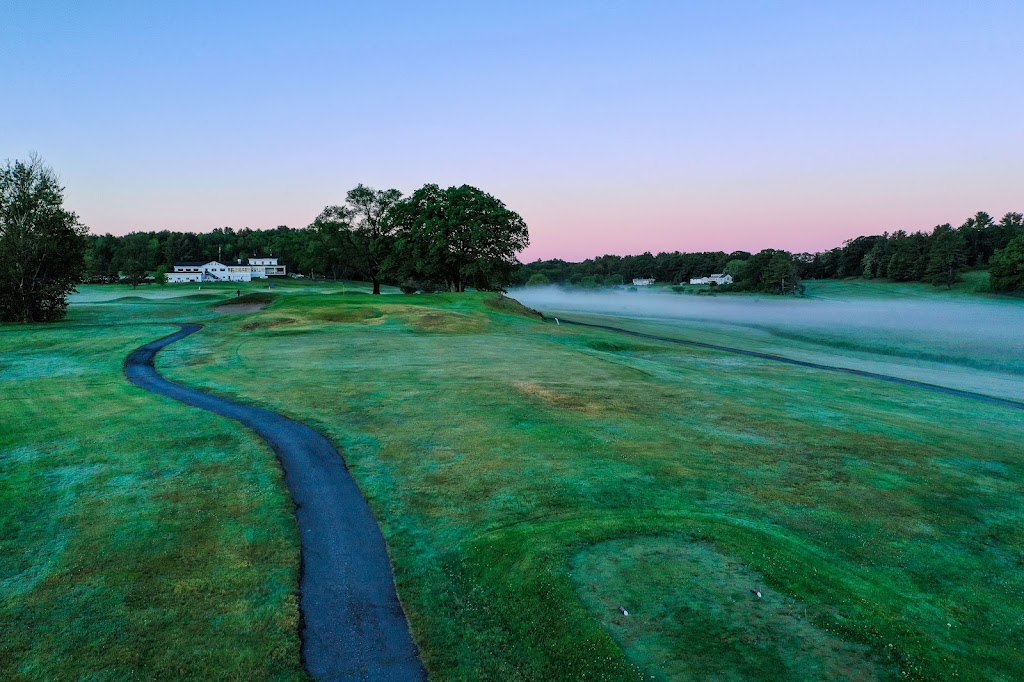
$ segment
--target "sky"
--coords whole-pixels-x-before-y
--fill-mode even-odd
[[[0,9],[0,160],[38,154],[57,171],[66,187],[66,203],[94,233],[306,225],[358,183],[410,192],[426,183],[479,186],[522,215],[530,227],[531,245],[520,257],[580,259],[611,253],[781,248],[797,252],[829,249],[856,235],[961,222],[976,211],[1024,211],[1024,4],[1020,0],[843,2],[732,1],[708,2],[258,2],[137,2],[2,0]]]

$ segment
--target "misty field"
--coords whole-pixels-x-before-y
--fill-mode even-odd
[[[868,371],[1010,399],[1024,400],[1024,299],[969,294],[965,287],[951,292],[922,283],[900,284],[856,280],[808,282],[806,298],[759,295],[678,295],[663,289],[633,291],[617,290],[587,291],[548,287],[517,290],[514,295],[525,304],[573,320],[609,324],[637,331],[762,352],[777,353],[793,359]]]
[[[132,388],[119,374],[124,357],[135,344],[166,334],[167,326],[120,326],[127,322],[203,321],[205,329],[162,352],[157,366],[168,378],[279,411],[319,429],[338,445],[380,522],[392,555],[398,590],[430,674],[438,680],[939,679],[1020,679],[1024,671],[1017,635],[1024,624],[1023,411],[869,379],[553,323],[496,294],[369,297],[350,285],[285,283],[261,312],[222,315],[213,310],[232,290],[85,288],[66,322],[48,328],[5,328],[0,373],[4,391],[0,444],[5,481],[2,517],[3,535],[0,676],[17,679],[62,676],[74,644],[132,622],[119,650],[94,645],[78,658],[77,674],[115,678],[123,656],[151,676],[184,677],[184,668],[149,652],[195,647],[196,654],[178,665],[264,664],[248,677],[289,677],[299,666],[293,595],[298,561],[294,524],[274,457],[241,427]],[[846,363],[870,363],[971,385],[998,375],[992,395],[1020,396],[1020,303],[937,296],[932,307],[885,316],[868,297],[813,292],[810,300],[696,299],[700,315],[667,315],[643,291],[604,308],[565,297],[541,302],[522,294],[528,305],[671,335]],[[206,542],[226,543],[222,552],[188,552],[193,525],[178,518],[202,520]],[[50,521],[30,521],[33,510],[45,510]]]

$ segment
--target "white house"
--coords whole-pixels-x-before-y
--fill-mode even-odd
[[[633,278],[632,282],[634,286],[650,286],[655,282],[655,278]]]
[[[690,280],[690,284],[714,284],[718,285],[727,284],[731,284],[733,280],[732,276],[724,273],[718,273],[705,277],[693,278]]]
[[[196,282],[216,282],[220,281],[235,282],[248,282],[255,278],[265,279],[271,276],[286,276],[286,266],[279,264],[276,257],[249,258],[247,263],[243,264],[240,258],[233,264],[225,264],[218,261],[202,262],[176,262],[173,271],[167,273],[167,283]]]
[[[278,258],[270,256],[271,257],[256,257],[248,259],[248,263],[252,270],[252,277],[265,278],[269,276],[286,276],[286,266],[278,264]]]

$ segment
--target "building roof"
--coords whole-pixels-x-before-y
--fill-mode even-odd
[[[227,267],[252,266],[251,259],[230,259],[226,261],[210,260],[212,261],[176,261],[174,264],[175,267],[200,267],[211,263]],[[278,257],[269,256],[259,257],[254,255],[253,259],[269,259],[278,260]]]

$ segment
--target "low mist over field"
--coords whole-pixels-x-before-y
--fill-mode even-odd
[[[877,298],[837,300],[818,298],[679,295],[663,291],[606,290],[597,292],[567,290],[558,286],[517,289],[509,294],[529,307],[551,313],[586,313],[678,324],[689,329],[701,328],[724,330],[723,326],[795,340],[853,350],[914,357],[1013,372],[1024,372],[1020,359],[1024,356],[1024,305],[1017,301]]]

